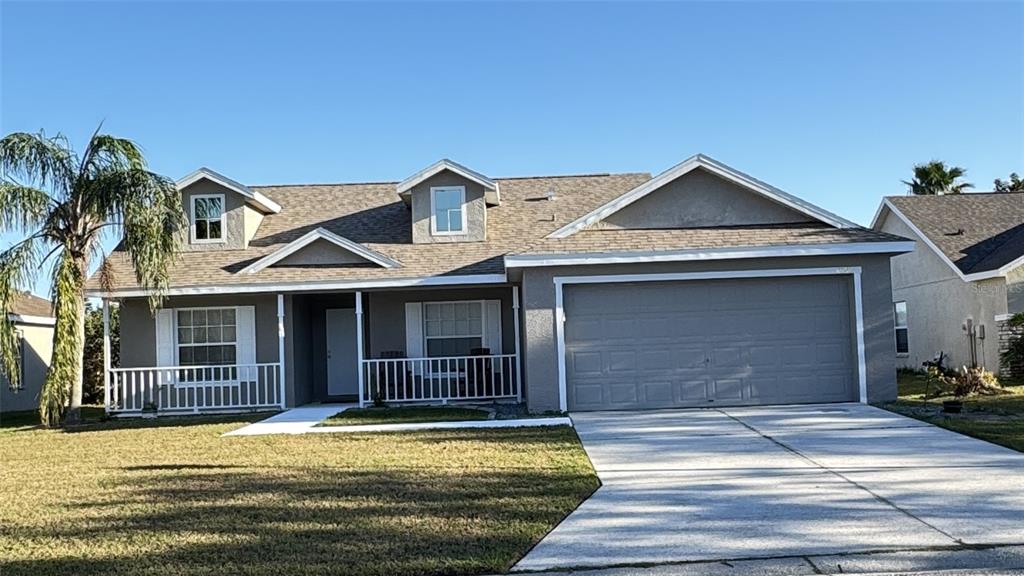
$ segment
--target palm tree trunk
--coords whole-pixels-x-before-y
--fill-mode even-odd
[[[74,256],[66,249],[62,254],[55,277],[55,310],[56,322],[53,339],[53,351],[50,369],[45,380],[40,400],[41,423],[48,426],[55,426],[63,420],[70,425],[81,421],[83,347],[84,343],[84,282],[87,263],[83,256]]]

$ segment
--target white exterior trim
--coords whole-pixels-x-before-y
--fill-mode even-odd
[[[177,181],[176,186],[179,191],[203,179],[208,180],[239,194],[264,211],[271,213],[277,213],[281,212],[281,206],[261,193],[250,189],[244,185],[206,167],[202,167]]]
[[[255,283],[180,287],[167,289],[162,293],[165,296],[203,295],[208,294],[244,294],[274,292],[289,292],[355,290],[377,288],[415,287],[428,286],[453,286],[487,284],[507,284],[507,276],[503,274],[494,274],[412,277],[407,278],[305,282],[271,283],[261,284]],[[109,291],[98,289],[87,291],[88,297],[111,298],[138,297],[150,295],[151,291],[140,289],[125,289]]]
[[[439,186],[430,188],[430,231],[432,236],[455,236],[468,234],[468,218],[466,202],[466,192],[464,186]],[[460,195],[460,229],[456,231],[441,231],[437,229],[437,220],[435,208],[435,194],[441,191],[458,191]],[[449,218],[449,228],[451,223]]]
[[[563,287],[568,284],[593,284],[641,282],[687,281],[692,280],[754,278],[852,275],[854,287],[859,394],[860,402],[867,403],[867,384],[861,276],[861,267],[839,267],[835,268],[806,268],[750,270],[716,271],[685,273],[628,274],[614,275],[566,276],[553,278],[555,289],[555,325],[557,354],[559,398],[559,409],[563,412],[567,410],[567,369],[565,359],[565,325]]]
[[[881,223],[886,209],[898,218],[917,236],[944,262],[954,271],[961,280],[969,282],[1001,277],[1006,277],[1010,271],[1024,264],[1024,255],[995,270],[968,274],[964,274],[946,254],[887,198],[883,198],[870,227],[876,231]]]
[[[12,322],[20,324],[28,324],[50,326],[54,326],[57,320],[53,317],[38,316],[17,314],[12,313],[8,315],[8,319]]]
[[[224,194],[195,194],[190,197],[189,218],[189,231],[190,243],[195,244],[222,244],[227,242],[226,217],[226,200]],[[220,202],[220,238],[212,238],[200,239],[196,237],[197,226],[197,222],[195,209],[196,201],[200,199],[218,199]],[[214,220],[209,218],[203,218],[208,222]]]
[[[361,409],[365,404],[365,393],[364,370],[363,362],[364,358],[364,337],[363,312],[362,291],[356,291],[354,296],[355,304],[356,337],[357,357],[357,383],[359,398],[357,403]]]
[[[778,257],[894,253],[911,252],[914,248],[914,242],[860,242],[837,244],[820,244],[750,247],[739,247],[704,249],[631,252],[540,254],[505,255],[505,267],[511,268],[603,264],[666,262],[705,260],[740,259]]]
[[[324,240],[385,268],[395,268],[401,266],[398,262],[378,252],[372,250],[361,244],[352,241],[331,232],[321,227],[311,231],[274,252],[260,259],[239,271],[238,273],[255,273],[283,259],[318,240]]]
[[[111,355],[110,314],[110,303],[109,299],[102,299],[102,306],[103,332],[103,375],[104,397],[104,413],[109,415],[112,404],[111,387],[111,370],[112,366]]]
[[[286,332],[285,319],[285,303],[283,294],[277,293],[277,304],[278,353],[281,374],[279,393],[279,404],[282,410],[286,408],[286,382],[287,381],[285,345]],[[256,343],[254,339],[254,348]]]
[[[633,189],[551,233],[547,238],[564,238],[570,236],[596,222],[602,220],[663,186],[696,169],[701,168],[780,204],[838,228],[853,228],[857,225],[817,206],[789,194],[702,154],[696,154]]]
[[[489,178],[477,172],[448,159],[442,159],[402,181],[396,187],[397,193],[401,195],[407,193],[414,187],[446,169],[482,186],[487,190],[491,190],[494,194],[493,202],[498,202],[500,190],[497,183]]]

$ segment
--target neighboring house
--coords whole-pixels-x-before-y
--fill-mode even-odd
[[[110,371],[112,412],[237,410],[328,401],[386,402],[524,399],[531,411],[615,409],[885,400],[895,398],[889,257],[914,249],[907,239],[868,230],[700,154],[655,177],[636,173],[494,179],[444,159],[397,183],[247,186],[204,168],[178,182],[191,223],[162,309],[152,316],[125,254],[117,249],[108,258],[115,277],[110,293],[91,280],[90,296],[120,300],[121,367]]]
[[[873,229],[914,239],[919,247],[915,251],[891,259],[897,356],[896,366],[918,369],[941,351],[949,356],[951,368],[976,363],[992,370],[999,369],[999,354],[1011,335],[1007,321],[1011,314],[1024,312],[1024,193],[971,193],[955,195],[886,197],[882,202],[873,223]]]
[[[12,309],[7,312],[8,319],[16,325],[17,337],[19,384],[16,389],[12,389],[9,383],[4,377],[0,375],[0,411],[5,412],[33,410],[38,407],[39,395],[49,367],[52,351],[53,328],[55,323],[51,304],[48,300],[23,292],[15,298]]]

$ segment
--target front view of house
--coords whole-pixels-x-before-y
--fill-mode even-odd
[[[108,258],[116,284],[107,292],[94,281],[89,295],[120,302],[120,366],[108,370],[108,410],[117,414],[202,412],[291,407],[312,402],[384,402],[525,401],[530,411],[573,411],[889,400],[895,398],[894,338],[889,259],[915,246],[904,238],[866,229],[700,154],[654,177],[640,173],[494,179],[445,159],[397,183],[248,186],[204,168],[178,181],[190,222],[163,307],[153,315],[125,254],[117,249]]]

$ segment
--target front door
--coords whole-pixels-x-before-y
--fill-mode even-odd
[[[326,336],[327,390],[328,396],[358,395],[358,363],[355,309],[326,309]]]

